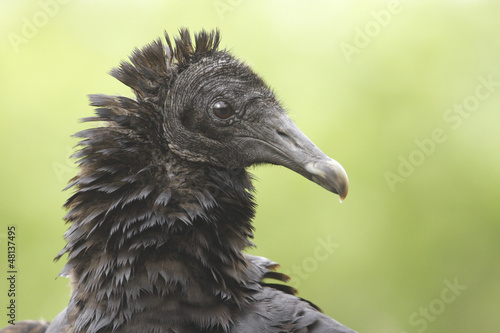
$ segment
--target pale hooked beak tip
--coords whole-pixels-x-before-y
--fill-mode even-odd
[[[339,195],[339,200],[341,204],[347,196],[349,185],[347,173],[340,163],[332,159],[322,160],[314,162],[310,162],[304,167],[310,174],[312,180],[324,188]]]

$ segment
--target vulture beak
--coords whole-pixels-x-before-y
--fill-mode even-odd
[[[346,172],[340,163],[324,154],[307,136],[303,134],[290,118],[284,112],[280,112],[271,117],[266,119],[266,122],[259,132],[260,139],[266,143],[261,149],[260,156],[267,162],[284,166],[300,174],[306,178],[318,184],[329,191],[338,194],[341,202],[344,200],[348,192],[348,177]]]

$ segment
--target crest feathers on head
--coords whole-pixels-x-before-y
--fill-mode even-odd
[[[157,97],[161,95],[161,88],[168,89],[178,74],[192,64],[198,61],[202,58],[210,55],[217,51],[220,43],[220,34],[218,30],[213,30],[209,32],[202,30],[194,35],[194,45],[191,38],[191,34],[187,28],[181,28],[179,31],[179,37],[174,38],[174,46],[172,45],[171,40],[167,32],[165,32],[165,39],[166,45],[159,39],[147,45],[141,49],[135,49],[129,58],[130,62],[121,62],[118,68],[113,68],[110,73],[114,77],[132,89],[138,99],[144,99],[148,97]]]
[[[220,35],[218,30],[213,30],[210,32],[203,30],[195,35],[195,45],[193,45],[189,31],[185,28],[181,28],[179,32],[179,37],[175,39],[175,50],[174,52],[176,64],[182,68],[198,60],[202,57],[209,55],[217,50],[220,42]],[[167,33],[166,35],[167,44],[169,39]]]

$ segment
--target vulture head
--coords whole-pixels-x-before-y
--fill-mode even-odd
[[[261,163],[268,163],[284,166],[315,182],[330,191],[338,194],[341,202],[346,196],[348,191],[348,179],[344,168],[336,161],[325,154],[304,135],[287,115],[269,87],[251,69],[224,50],[218,50],[219,33],[203,31],[196,36],[196,42],[193,47],[188,30],[181,30],[179,39],[175,40],[176,49],[172,49],[167,35],[168,47],[164,49],[165,54],[154,54],[152,46],[149,53],[135,53],[135,67],[123,62],[121,68],[114,70],[112,74],[123,82],[132,87],[139,99],[156,99],[156,105],[160,107],[163,118],[161,122],[161,138],[171,151],[183,159],[193,162],[201,162],[227,169],[238,169]],[[148,56],[166,58],[165,68],[149,75],[165,74],[165,83],[164,87],[153,87],[158,83],[158,79],[147,81],[147,74],[144,64],[153,63],[155,59],[146,59],[143,63],[136,58]],[[139,76],[145,81],[137,81]],[[137,71],[142,71],[141,75],[137,75]]]

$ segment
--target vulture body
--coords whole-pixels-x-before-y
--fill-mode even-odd
[[[77,133],[80,149],[74,156],[79,159],[80,172],[67,186],[75,191],[65,204],[68,212],[64,219],[71,225],[65,236],[67,244],[56,258],[68,253],[68,261],[60,275],[71,277],[73,291],[69,304],[50,324],[27,321],[5,328],[1,332],[91,333],[114,332],[239,332],[354,332],[323,314],[311,304],[293,295],[295,290],[285,285],[263,282],[264,278],[286,281],[288,277],[275,271],[277,264],[267,259],[244,254],[243,250],[252,245],[252,221],[255,207],[251,177],[244,168],[261,163],[279,164],[291,169],[344,198],[347,193],[347,175],[342,167],[319,150],[289,119],[266,84],[250,68],[219,48],[219,33],[202,31],[194,36],[194,44],[187,29],[182,29],[173,46],[167,33],[163,42],[159,39],[140,50],[136,49],[128,62],[122,63],[110,73],[133,90],[136,99],[118,96],[90,95],[91,104],[96,108],[96,115],[83,120],[103,122],[97,126]]]

